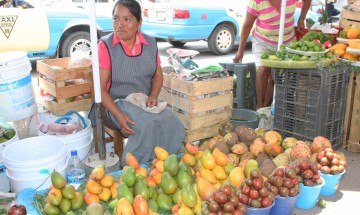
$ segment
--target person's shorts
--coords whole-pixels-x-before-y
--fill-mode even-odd
[[[279,46],[275,44],[271,44],[261,40],[254,37],[252,37],[252,52],[254,55],[255,62],[256,66],[263,66],[260,59],[262,54],[267,51],[277,51],[278,47]]]

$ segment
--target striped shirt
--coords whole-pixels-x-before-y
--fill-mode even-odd
[[[249,13],[257,17],[254,30],[253,31],[253,36],[263,41],[273,44],[277,44],[279,39],[280,17],[281,12],[276,8],[272,6],[268,0],[250,0],[247,9]],[[294,14],[296,7],[296,0],[286,0],[286,9],[284,27],[284,33],[283,42],[286,43],[290,42],[294,37],[295,32],[294,31]]]

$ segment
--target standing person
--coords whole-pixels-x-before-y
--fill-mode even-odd
[[[181,145],[185,135],[184,127],[172,112],[166,108],[159,112],[158,100],[157,99],[163,83],[163,74],[160,62],[156,40],[149,36],[140,32],[140,28],[142,23],[141,10],[139,3],[135,0],[120,0],[115,3],[112,14],[114,31],[113,33],[103,37],[98,45],[100,72],[100,78],[102,102],[106,112],[103,116],[103,124],[118,130],[128,138],[121,161],[122,166],[126,165],[125,158],[126,153],[130,152],[137,158],[140,163],[146,163],[155,157],[154,149],[158,145],[166,150],[171,154],[177,153]],[[148,99],[143,101],[144,107],[137,106],[127,100],[135,95],[134,93],[140,93]],[[93,109],[88,117],[94,122],[94,113]],[[152,109],[160,113],[151,113]]]
[[[247,39],[254,24],[255,23],[254,29],[252,35],[252,51],[255,56],[255,62],[258,68],[256,80],[256,94],[257,100],[256,109],[262,108],[270,105],[272,100],[274,82],[271,76],[271,68],[262,65],[260,61],[261,54],[268,50],[276,51],[278,46],[280,23],[280,16],[281,0],[249,0],[246,17],[242,27],[239,46],[238,50],[233,60],[234,63],[242,62],[245,47]],[[283,40],[284,44],[291,42],[293,39],[295,34],[294,27],[294,14],[296,7],[296,0],[286,0],[286,10],[284,26],[284,35]],[[303,3],[300,17],[298,21],[298,27],[304,27],[304,23],[306,15],[311,3],[311,0],[303,0]]]
[[[5,4],[10,3],[13,1],[11,0],[1,0],[0,3],[0,7],[4,6]]]

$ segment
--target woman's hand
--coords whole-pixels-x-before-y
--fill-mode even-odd
[[[146,103],[147,107],[151,107],[150,108],[157,105],[158,102],[156,97],[152,96],[149,96],[147,102]]]
[[[122,133],[126,135],[130,135],[134,134],[134,130],[130,128],[128,124],[134,125],[135,124],[133,120],[128,116],[124,114],[121,114],[121,116],[117,117],[118,123],[119,121],[120,128]]]
[[[237,53],[236,53],[235,57],[233,59],[233,63],[241,63],[242,62],[243,54]]]

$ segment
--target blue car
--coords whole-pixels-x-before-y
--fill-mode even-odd
[[[187,42],[204,40],[207,41],[209,50],[216,55],[222,55],[227,54],[233,50],[235,43],[239,41],[240,32],[246,15],[247,1],[231,0],[178,0],[157,0],[143,4],[143,22],[141,28],[143,32],[160,40],[164,40],[175,46],[182,46]],[[310,11],[307,16],[317,21],[317,15]],[[300,9],[296,9],[295,15],[296,23],[300,13]]]
[[[13,0],[18,3],[11,5],[7,5],[4,7],[0,7],[0,52],[15,51],[26,51],[31,61],[44,58],[63,57],[69,57],[78,49],[91,55],[90,29],[89,10],[86,8],[80,8],[69,4],[61,7],[54,5],[44,5],[40,0]],[[113,31],[112,24],[112,16],[110,10],[105,13],[100,12],[96,14],[97,30],[97,34],[98,38]]]

